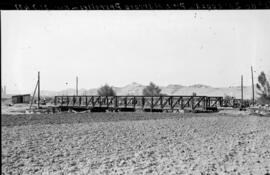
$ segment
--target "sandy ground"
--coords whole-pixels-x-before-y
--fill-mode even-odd
[[[4,114],[16,115],[19,114],[24,114],[26,109],[29,109],[30,105],[28,104],[15,104],[11,106],[8,106],[8,104],[2,103],[1,106],[1,113]]]
[[[12,104],[12,106],[9,106],[9,103],[5,102],[4,101],[1,105],[1,113],[3,114],[14,115],[25,114],[26,112],[26,110],[30,108],[30,104],[22,104],[24,103],[18,104]],[[37,109],[37,104],[33,104],[31,108],[33,109]],[[41,107],[45,107],[53,105],[48,103],[47,105],[41,105]]]
[[[1,115],[2,135],[1,139],[2,155],[2,174],[128,174],[263,174],[270,173],[270,118],[246,115],[245,113],[234,115],[225,113],[219,114],[181,114],[121,113],[91,113],[87,114],[24,115]]]

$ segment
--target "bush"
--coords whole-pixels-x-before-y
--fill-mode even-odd
[[[270,104],[270,86],[268,81],[264,72],[260,72],[262,73],[258,76],[258,84],[257,82],[256,86],[258,90],[258,94],[261,96],[258,98],[258,102],[264,104]]]
[[[236,99],[234,96],[226,95],[225,95],[224,99],[227,100],[231,100]]]
[[[97,90],[99,96],[116,96],[116,93],[113,89],[113,88],[106,84],[105,85],[99,88],[98,91]]]
[[[161,89],[156,85],[152,82],[150,82],[150,84],[143,89],[143,95],[146,96],[161,96],[165,94],[161,94]]]

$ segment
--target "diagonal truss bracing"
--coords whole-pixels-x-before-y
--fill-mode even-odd
[[[195,96],[55,96],[55,106],[77,107],[90,108],[88,109],[95,108],[107,108],[114,109],[127,108],[140,109],[144,110],[145,109],[154,110],[158,109],[159,110],[181,110],[185,109],[196,110],[205,110],[209,107],[216,107],[223,106],[225,102],[227,104],[229,103],[224,101],[222,97]]]

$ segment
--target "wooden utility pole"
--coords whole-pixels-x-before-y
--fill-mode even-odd
[[[254,90],[254,85],[253,72],[253,68],[251,65],[251,69],[252,83],[252,105],[256,104],[255,103]]]
[[[76,76],[76,96],[78,96],[78,76]]]
[[[2,36],[2,29],[1,22],[2,24],[1,17],[1,9],[0,12],[0,59],[2,62],[2,39],[3,41]],[[4,75],[2,73],[2,65],[1,67],[1,75]],[[1,84],[2,86],[2,82],[1,80]],[[3,76],[1,76],[1,77],[2,77]]]
[[[38,72],[38,108],[40,108],[40,72]]]
[[[34,92],[32,98],[30,105],[30,109],[31,109],[34,99],[36,92],[36,90],[38,86],[38,81],[37,81]]]
[[[243,75],[241,75],[241,109],[243,105]]]

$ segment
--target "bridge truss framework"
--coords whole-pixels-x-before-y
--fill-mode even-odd
[[[99,110],[122,111],[134,111],[138,110],[154,112],[155,111],[177,111],[181,110],[202,111],[206,111],[210,110],[215,111],[219,107],[238,107],[242,100],[236,99],[230,100],[226,100],[219,96],[157,96],[55,96],[54,102],[57,107],[64,109],[88,109],[92,111]]]

